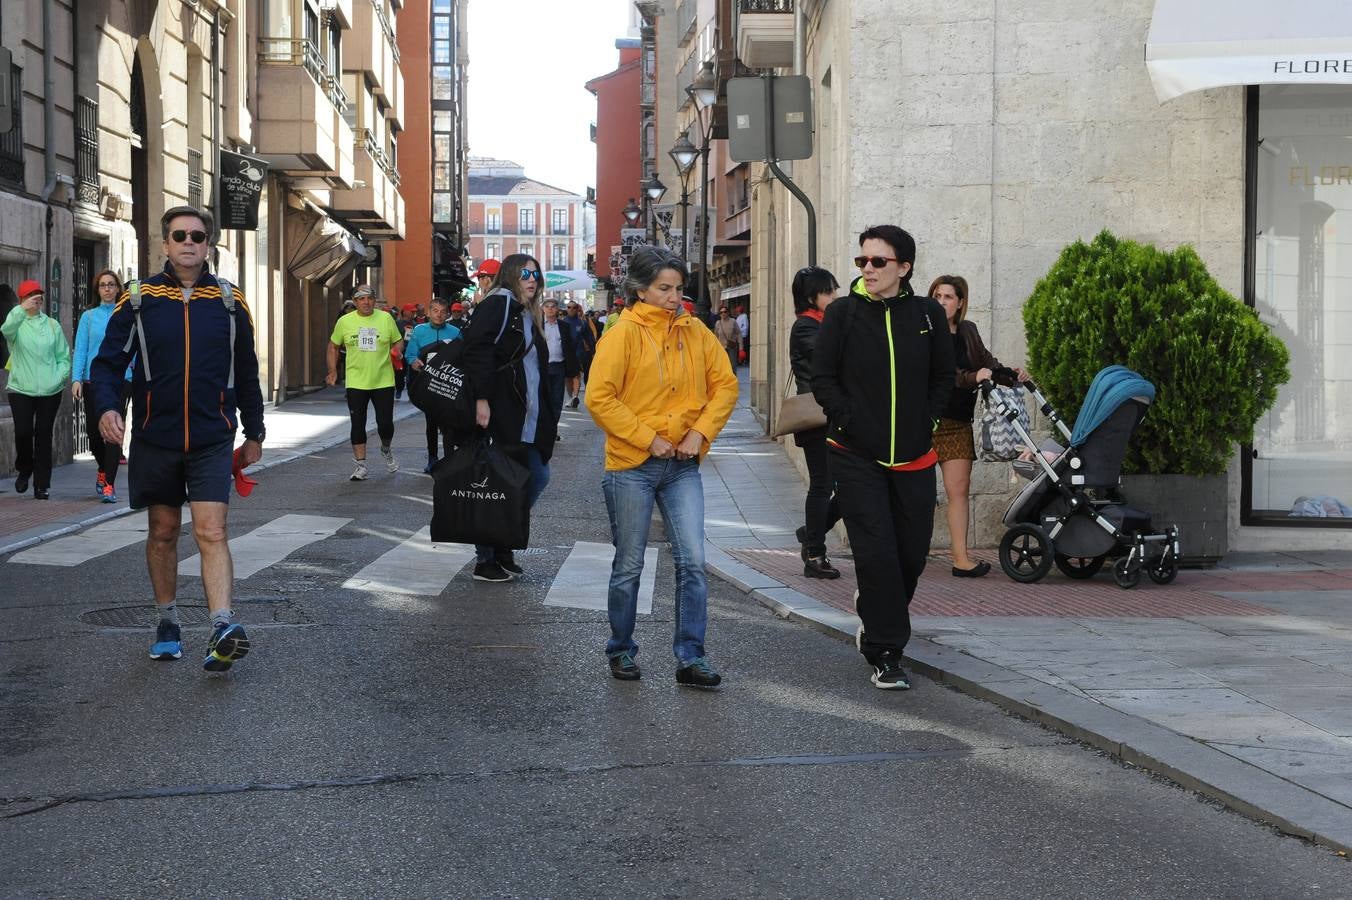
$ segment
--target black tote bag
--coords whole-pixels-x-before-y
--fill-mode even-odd
[[[463,430],[473,427],[475,416],[475,395],[467,373],[459,364],[465,344],[459,339],[448,342],[438,342],[423,348],[418,357],[424,362],[422,368],[411,368],[408,377],[408,389],[411,402],[439,427],[454,430]]]
[[[480,432],[434,467],[433,513],[429,535],[433,542],[488,545],[496,548],[525,549],[529,542],[529,516],[528,495],[530,476],[528,467],[512,458]]]

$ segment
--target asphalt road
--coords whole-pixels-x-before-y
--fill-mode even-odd
[[[920,678],[910,693],[878,692],[852,647],[771,615],[733,589],[711,578],[709,652],[727,680],[716,693],[677,687],[670,654],[672,574],[664,547],[653,615],[640,618],[642,682],[614,682],[603,664],[604,614],[541,605],[574,540],[609,541],[600,482],[599,438],[589,420],[570,411],[549,488],[537,508],[526,578],[509,586],[474,584],[465,570],[436,598],[342,589],[345,579],[427,523],[430,509],[419,418],[401,424],[396,445],[407,471],[349,484],[349,456],[341,447],[265,472],[253,497],[232,507],[232,535],[293,513],[351,517],[351,524],[238,584],[236,608],[254,640],[254,652],[226,676],[207,676],[198,666],[206,629],[188,629],[183,661],[155,664],[144,657],[151,631],[87,626],[78,617],[89,610],[150,602],[139,544],[70,569],[0,562],[0,895],[8,897],[568,897],[1352,897],[1352,869],[1329,851],[1292,839],[1037,726]],[[181,602],[201,603],[200,580],[182,578]],[[185,532],[182,555],[196,551]]]

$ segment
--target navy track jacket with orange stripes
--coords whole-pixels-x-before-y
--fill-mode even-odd
[[[222,301],[219,283],[205,268],[187,300],[168,262],[163,271],[141,282],[140,324],[144,331],[147,360],[139,359],[141,343],[135,333],[137,316],[130,301],[130,291],[123,291],[110,318],[101,347],[91,367],[97,414],[120,409],[120,391],[128,364],[134,360],[132,429],[135,436],[160,447],[190,451],[233,439],[240,419],[247,438],[260,438],[263,433],[263,405],[251,314],[238,287],[234,287],[235,347],[230,347],[230,312]],[[229,385],[233,357],[234,388]]]

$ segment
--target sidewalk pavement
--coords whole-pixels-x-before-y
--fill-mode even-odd
[[[80,454],[72,463],[54,468],[49,501],[35,502],[31,488],[23,495],[14,493],[12,479],[7,479],[0,494],[0,556],[132,512],[127,503],[127,475],[125,465],[117,478],[118,503],[105,505],[93,495],[98,468],[90,454]],[[291,399],[280,405],[268,404],[264,410],[267,435],[262,461],[248,470],[252,474],[348,441],[350,421],[343,388],[333,387]],[[395,421],[420,412],[406,399],[395,402]],[[368,417],[369,433],[375,433],[374,417]],[[242,432],[236,442],[243,443]]]
[[[914,634],[906,653],[917,672],[1088,742],[1129,763],[1151,769],[1286,832],[1352,851],[1352,553],[1231,554],[1214,570],[1181,572],[1174,584],[1162,587],[1145,580],[1133,591],[1117,588],[1108,569],[1090,581],[1072,581],[1055,570],[1041,583],[1023,586],[1002,575],[994,551],[985,551],[994,571],[982,579],[954,579],[948,554],[933,553],[911,606]],[[854,570],[847,552],[832,551],[843,577],[828,582],[804,578],[794,531],[801,522],[804,482],[776,442],[767,439],[748,407],[741,404],[712,450],[705,472],[708,567],[778,613],[852,642],[858,621],[853,612]]]

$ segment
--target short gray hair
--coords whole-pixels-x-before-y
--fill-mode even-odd
[[[186,216],[195,217],[202,221],[208,236],[208,243],[214,243],[214,219],[209,211],[190,205],[179,205],[166,210],[161,218],[162,240],[168,240],[170,232],[170,224],[174,219]]]
[[[689,276],[684,260],[677,254],[658,247],[644,246],[636,249],[630,256],[627,275],[622,286],[623,295],[630,300],[638,300],[638,291],[646,289],[654,283],[662,271],[670,269],[679,274],[683,287]]]

